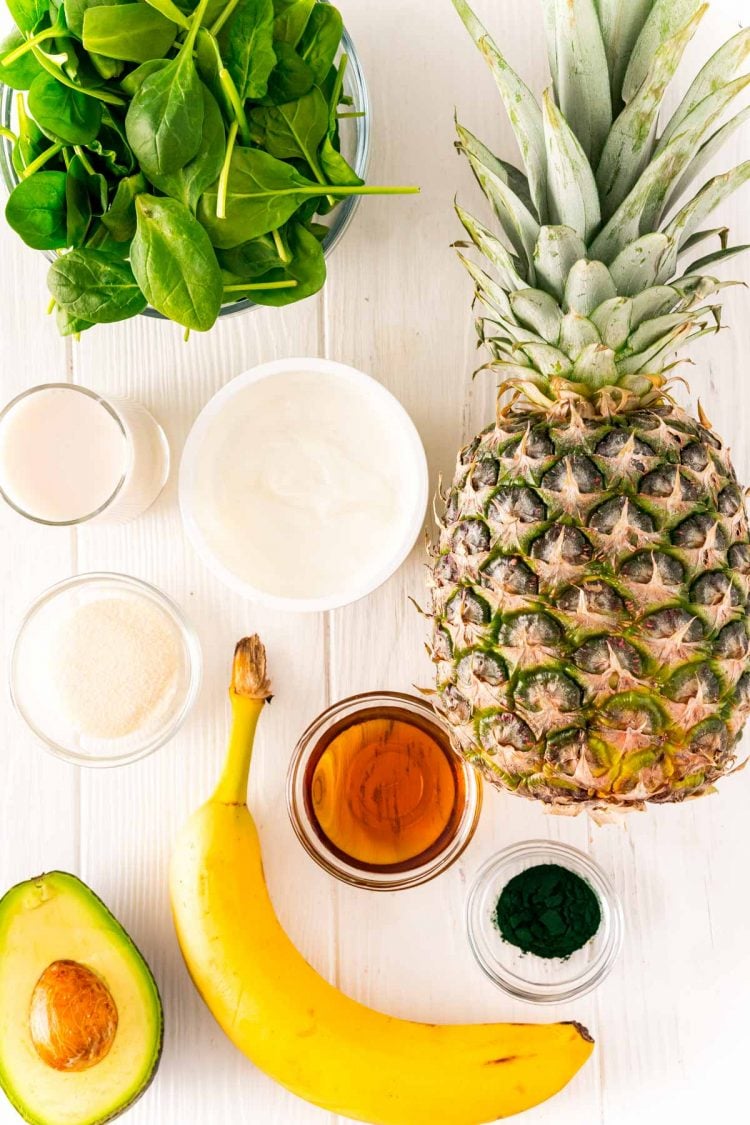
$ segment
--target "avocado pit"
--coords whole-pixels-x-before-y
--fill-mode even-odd
[[[29,1025],[32,1042],[40,1058],[49,1066],[58,1071],[77,1072],[95,1066],[109,1053],[117,1031],[118,1014],[115,1002],[106,984],[96,973],[84,965],[72,960],[57,960],[48,965],[37,981],[32,994],[29,1013]]]

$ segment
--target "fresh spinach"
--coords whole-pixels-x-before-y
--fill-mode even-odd
[[[300,56],[310,68],[317,83],[322,83],[331,70],[340,44],[343,32],[343,22],[340,12],[333,5],[316,3],[311,13],[304,32],[297,47]]]
[[[217,178],[221,170],[226,149],[226,138],[222,113],[216,100],[207,87],[203,86],[204,109],[201,144],[197,155],[178,171],[162,176],[152,177],[153,185],[166,194],[182,202],[194,213],[201,195]]]
[[[287,5],[277,14],[274,26],[274,37],[278,40],[294,47],[300,42],[311,16],[317,0],[295,0],[295,2]]]
[[[92,323],[109,323],[129,318],[144,310],[147,303],[135,280],[131,266],[101,250],[74,250],[54,261],[48,274],[48,287],[56,302],[73,318]]]
[[[206,331],[214,324],[218,316],[223,297],[223,282],[216,256],[206,231],[183,203],[176,200],[144,194],[136,198],[137,228],[131,247],[131,261],[133,272],[146,298],[153,307],[165,316],[191,330]]]
[[[339,106],[352,103],[343,90],[346,56],[337,59],[344,25],[335,6],[317,0],[7,0],[17,26],[0,48],[0,81],[17,90],[15,137],[8,137],[13,168],[20,180],[5,208],[10,225],[33,248],[65,251],[49,270],[59,332],[78,336],[96,323],[124,319],[142,310],[148,301],[165,316],[190,329],[207,330],[216,319],[222,303],[246,296],[257,303],[281,306],[314,294],[325,281],[324,245],[328,230],[319,220],[346,195],[403,190],[365,186],[341,154]]]
[[[102,222],[114,240],[118,242],[131,242],[136,230],[136,218],[135,201],[137,196],[147,191],[147,185],[144,176],[140,172],[120,180],[114,197],[109,208],[102,216]]]
[[[83,245],[93,217],[93,211],[90,190],[90,180],[88,172],[79,156],[74,155],[68,166],[66,181],[66,246],[79,247]]]
[[[255,140],[271,155],[280,159],[302,159],[306,161],[318,181],[324,181],[318,158],[318,151],[323,140],[327,135],[329,119],[327,103],[319,88],[314,87],[310,92],[297,100],[270,107],[260,106],[251,112],[250,118]]]
[[[303,225],[292,222],[285,230],[285,241],[292,260],[286,264],[278,262],[262,272],[243,270],[238,274],[233,272],[232,283],[236,285],[246,281],[253,286],[276,283],[289,280],[296,283],[294,288],[282,289],[253,289],[246,292],[246,296],[258,304],[281,307],[313,295],[321,289],[326,279],[326,268],[323,247],[317,238]],[[244,296],[242,291],[235,290],[238,297]]]
[[[40,171],[21,181],[11,192],[6,205],[5,214],[7,222],[21,237],[28,246],[40,250],[51,250],[63,248],[67,243],[66,202],[66,173],[55,171]]]
[[[2,61],[6,55],[9,55],[26,42],[25,37],[18,30],[14,30],[5,37],[0,45],[0,82],[9,87],[16,90],[28,90],[35,78],[39,76],[42,72],[40,65],[32,52],[28,51],[22,54],[14,61],[7,64]]]
[[[163,58],[173,45],[178,29],[174,23],[168,20],[159,12],[143,3],[124,3],[115,7],[105,6],[92,7],[84,11],[82,41],[86,51],[118,60],[140,63]]]
[[[102,119],[102,110],[100,102],[61,83],[47,73],[42,73],[33,81],[28,94],[29,111],[42,131],[54,139],[73,145],[87,144],[96,138]]]
[[[196,155],[200,146],[204,108],[203,87],[193,60],[193,46],[207,0],[202,0],[192,18],[191,27],[176,58],[150,75],[136,92],[128,108],[125,124],[128,141],[144,172],[148,178],[177,171]]]
[[[221,55],[242,99],[258,99],[266,95],[270,73],[276,64],[276,56],[273,43],[274,15],[272,0],[240,0],[236,8],[220,32],[218,41]]]

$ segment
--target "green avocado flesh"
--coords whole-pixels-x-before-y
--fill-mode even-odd
[[[158,990],[149,968],[124,929],[89,888],[73,875],[55,871],[12,887],[0,901],[0,1086],[22,1117],[33,1125],[100,1125],[127,1109],[148,1086],[159,1064],[163,1036],[163,1014]],[[100,994],[110,997],[107,1010],[117,1012],[109,1021],[106,1049],[94,1052],[85,1069],[58,1069],[59,1051],[54,1064],[46,1060],[32,1031],[30,1012],[33,997],[38,997],[45,970],[60,963],[73,963],[73,977],[93,981]],[[75,984],[67,990],[41,989],[45,1004],[49,996],[62,1012],[76,1011],[71,1036],[93,1042],[97,1018],[84,990]]]

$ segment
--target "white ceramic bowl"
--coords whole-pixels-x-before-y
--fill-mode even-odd
[[[294,357],[259,365],[233,379],[210,400],[198,417],[187,439],[180,468],[179,497],[182,519],[188,536],[202,561],[223,583],[236,592],[272,609],[297,612],[321,612],[347,605],[369,594],[394,574],[410,553],[423,526],[428,496],[428,468],[423,445],[411,418],[395,397],[372,377],[352,367],[326,359]],[[404,451],[410,470],[404,485],[405,505],[404,532],[398,543],[382,561],[375,571],[370,571],[359,585],[352,583],[347,589],[335,590],[322,596],[282,596],[255,586],[231,570],[214,552],[201,523],[195,496],[202,444],[207,438],[214,420],[227,404],[253,383],[280,376],[306,372],[334,376],[361,388],[364,398],[369,397],[385,411]]]

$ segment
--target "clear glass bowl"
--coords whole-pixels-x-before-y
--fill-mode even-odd
[[[624,927],[622,907],[617,893],[603,871],[587,855],[565,844],[539,840],[512,845],[491,858],[480,870],[470,891],[467,904],[467,923],[470,945],[480,967],[493,982],[515,998],[540,1004],[561,1002],[580,997],[597,987],[610,971],[621,949]],[[500,894],[510,879],[527,869],[540,864],[555,864],[567,868],[585,880],[597,895],[601,911],[601,923],[597,932],[586,945],[566,959],[546,959],[523,951],[503,939],[495,923],[494,913]]]
[[[469,763],[455,754],[455,765],[461,772],[464,784],[464,799],[458,820],[451,834],[437,850],[432,849],[425,860],[377,868],[356,866],[332,849],[321,835],[308,804],[307,789],[307,772],[322,741],[334,728],[345,729],[354,717],[364,712],[376,712],[384,708],[403,712],[404,718],[415,717],[453,754],[448,734],[430,705],[417,697],[395,692],[369,692],[347,698],[328,708],[304,732],[293,753],[287,779],[287,805],[292,825],[300,842],[310,856],[328,873],[353,886],[376,891],[393,891],[417,886],[438,876],[456,861],[471,841],[478,823],[482,802],[481,776]]]
[[[168,742],[184,723],[197,697],[201,682],[202,658],[197,634],[178,606],[157,588],[138,579],[116,573],[89,573],[70,578],[49,588],[31,606],[21,622],[11,654],[9,667],[11,699],[19,715],[44,746],[57,757],[72,764],[99,767],[123,765],[144,758]],[[57,625],[72,610],[101,597],[124,595],[144,599],[163,613],[173,625],[179,642],[179,663],[167,706],[144,728],[122,737],[110,739],[81,734],[55,701],[55,694],[45,676],[45,664]]]
[[[360,178],[366,181],[369,167],[371,144],[371,106],[365,77],[355,46],[348,32],[344,29],[340,53],[347,55],[348,61],[344,79],[344,93],[351,97],[356,110],[363,112],[364,116],[343,119],[340,126],[342,153]],[[329,232],[322,245],[327,259],[346,232],[362,197],[354,194],[342,200],[329,216],[325,216],[322,221],[329,225]],[[0,136],[0,178],[8,194],[19,181],[12,162],[12,144],[6,136]],[[15,125],[15,91],[0,82],[0,123],[12,132]],[[246,298],[223,304],[219,316],[229,316],[250,309],[263,307]],[[163,315],[149,306],[142,314],[157,319],[164,319]],[[51,252],[42,251],[50,262],[56,256]]]

